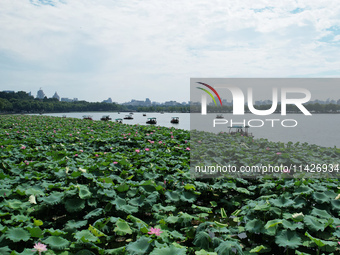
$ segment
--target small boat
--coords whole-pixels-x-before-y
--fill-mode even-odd
[[[131,112],[128,114],[132,115],[135,113]]]
[[[91,115],[83,115],[83,119],[92,120],[93,120]]]
[[[115,118],[115,122],[119,123],[123,123],[123,120],[121,118],[117,118],[116,120]]]
[[[120,114],[120,112],[116,112],[119,114]]]
[[[253,134],[248,132],[249,126],[231,126],[227,127],[229,128],[229,133],[230,135],[234,135],[241,134],[242,136],[253,137],[254,137]],[[233,131],[234,130],[236,131]]]
[[[219,114],[215,117],[218,119],[223,119],[225,117],[221,114]]]
[[[64,115],[61,117],[65,118],[68,116]]]
[[[130,115],[127,115],[123,118],[126,119],[132,119],[134,118]]]
[[[156,118],[154,117],[150,118],[148,118],[146,122],[146,124],[157,124]]]
[[[109,115],[106,115],[102,116],[101,120],[103,121],[107,121],[111,120],[110,116]]]
[[[174,124],[178,124],[179,122],[179,117],[172,117],[171,121],[170,122]]]
[[[145,112],[143,115],[144,116],[146,116]]]

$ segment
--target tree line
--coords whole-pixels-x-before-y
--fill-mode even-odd
[[[41,113],[64,112],[78,112],[101,111],[118,111],[127,112],[131,111],[144,112],[192,112],[200,112],[201,108],[200,105],[192,105],[190,106],[186,105],[167,106],[163,105],[141,106],[129,106],[112,103],[94,102],[81,101],[67,102],[59,101],[58,99],[52,98],[37,99],[22,90],[18,92],[11,93],[5,92],[0,92],[0,113]],[[313,113],[333,113],[340,112],[340,104],[322,104],[317,103],[313,104],[304,104],[307,110]],[[232,106],[208,106],[207,111],[212,113],[216,112],[217,113],[223,112],[228,113],[232,113]],[[298,113],[302,112],[294,105],[287,105],[287,112]],[[255,108],[259,110],[271,109],[271,105],[256,105]],[[280,114],[281,106],[279,103],[275,112]],[[245,111],[249,112],[247,105],[245,105]]]
[[[40,113],[63,112],[78,112],[101,111],[118,111],[127,112],[131,111],[148,112],[159,112],[163,111],[172,112],[189,112],[189,106],[166,106],[162,105],[152,106],[129,106],[112,103],[94,102],[80,101],[68,102],[60,101],[55,98],[50,98],[38,99],[31,96],[27,93],[23,91],[11,93],[5,92],[0,92],[0,113]]]

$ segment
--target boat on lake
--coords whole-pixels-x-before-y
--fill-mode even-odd
[[[173,124],[178,124],[179,122],[179,117],[172,117],[171,121],[169,121]]]
[[[146,116],[145,112],[143,115],[144,116]]]
[[[83,115],[83,119],[92,120],[93,120],[91,115]]]
[[[134,118],[130,115],[127,115],[123,118],[126,119],[132,119]]]
[[[154,117],[150,118],[148,118],[146,122],[146,124],[157,124],[156,118]]]
[[[244,126],[234,125],[236,126],[231,126],[227,127],[229,128],[229,134],[231,135],[235,135],[239,134],[243,136],[252,137],[254,137],[252,133],[249,133],[248,128],[249,130],[249,126]]]
[[[110,116],[109,115],[106,115],[102,116],[101,120],[103,121],[107,121],[111,120]]]
[[[118,118],[114,120],[116,121],[115,122],[119,123],[123,123],[123,122],[122,118]]]

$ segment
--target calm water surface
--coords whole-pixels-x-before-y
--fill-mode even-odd
[[[264,117],[247,114],[243,116],[234,116],[231,114],[223,114],[224,118],[228,123],[224,125],[219,125],[210,132],[229,132],[228,127],[231,121],[236,122],[241,122],[246,121],[246,123],[251,119],[262,119],[265,123],[263,127],[253,128],[249,130],[253,134],[255,138],[265,138],[271,141],[276,141],[286,142],[290,141],[295,142],[315,144],[327,147],[336,147],[340,148],[340,114],[314,114],[311,116],[306,116],[302,114],[290,114],[286,116],[274,115]],[[157,117],[157,126],[173,127],[181,129],[190,130],[190,128],[200,130],[208,130],[217,114],[208,114],[204,122],[195,120],[194,117],[190,124],[190,113],[146,113],[147,116],[143,116],[143,113],[137,112],[133,114],[133,120],[123,120],[123,123],[130,124],[137,124],[146,125],[147,118],[152,117]],[[44,115],[62,117],[63,115],[74,118],[82,118],[83,115],[91,115],[94,120],[99,120],[104,115],[110,115],[113,121],[117,118],[123,118],[129,113],[105,112],[76,112],[72,113],[53,113]],[[296,127],[288,128],[282,127],[280,122],[285,119],[294,119],[299,123]],[[170,124],[171,117],[179,117],[179,124]],[[281,121],[275,121],[273,128],[271,122],[265,121],[265,119],[278,119]],[[253,125],[258,125],[260,122],[253,122]],[[287,123],[291,126],[292,122]]]

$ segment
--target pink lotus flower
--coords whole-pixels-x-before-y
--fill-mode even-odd
[[[155,234],[156,236],[160,236],[160,234],[164,232],[159,228],[153,228],[151,227],[149,232],[147,233],[150,234]]]
[[[99,155],[97,154],[95,154],[95,157],[99,157]]]
[[[174,138],[174,136],[171,136],[171,138]]]
[[[187,146],[186,150],[190,151],[190,148],[188,147]]]
[[[26,146],[22,146],[21,149],[24,149],[22,150],[26,149]]]
[[[141,151],[138,149],[136,149],[135,152],[139,153]]]
[[[75,154],[75,157],[78,157],[78,154]]]
[[[157,142],[160,144],[162,144],[162,141]]]
[[[118,164],[118,162],[114,161],[113,164]]]
[[[278,155],[279,155],[283,154],[280,152],[275,153]]]
[[[39,242],[35,244],[33,248],[34,248],[34,250],[39,252],[39,255],[41,255],[41,252],[46,251],[47,251],[47,245],[42,244],[42,243]]]
[[[149,148],[145,148],[145,151],[149,151],[150,149]]]
[[[266,150],[270,150],[269,146],[268,148],[267,146]]]
[[[83,152],[83,150],[78,150],[81,152]]]

